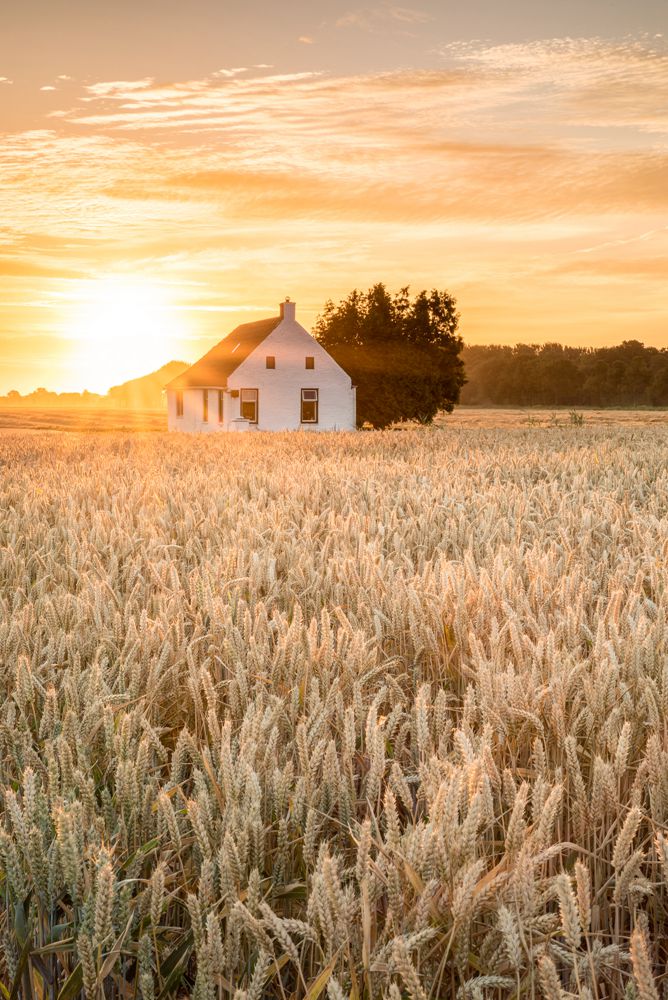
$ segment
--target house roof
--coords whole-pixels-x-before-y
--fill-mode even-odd
[[[191,367],[167,384],[166,389],[176,390],[199,387],[222,387],[226,385],[226,380],[269,334],[278,326],[282,319],[281,315],[271,318],[238,326]]]

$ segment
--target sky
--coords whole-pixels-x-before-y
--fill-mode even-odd
[[[446,288],[457,298],[466,344],[556,341],[593,347],[633,339],[668,348],[668,9],[665,0],[487,0],[357,4],[327,0],[274,3],[245,0],[118,0],[111,5],[77,0],[25,0],[4,7],[0,43],[0,389],[101,390],[174,359],[194,361],[238,323],[273,315],[287,294],[297,302],[297,319],[310,328],[325,303],[382,280],[390,289]]]

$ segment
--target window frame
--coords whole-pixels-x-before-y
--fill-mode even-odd
[[[266,359],[266,369],[271,370],[276,370],[276,356],[267,355],[265,361]]]
[[[176,417],[179,419],[184,416],[184,394],[183,390],[176,390]]]
[[[241,419],[247,419],[250,424],[257,424],[259,419],[259,392],[258,388],[246,387],[244,388],[240,388],[240,397],[239,395],[240,403],[239,411]],[[254,393],[255,413],[255,419],[251,420],[243,415],[244,393]]]
[[[209,388],[202,389],[203,394],[202,399],[202,423],[209,423]]]
[[[315,356],[305,356],[305,370],[315,370]]]
[[[310,425],[319,423],[319,388],[309,387],[300,389],[300,423]],[[315,403],[315,419],[311,420],[304,420],[304,403]],[[315,399],[305,399],[304,394],[306,392],[315,392]]]

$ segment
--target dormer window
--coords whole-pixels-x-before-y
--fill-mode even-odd
[[[276,369],[276,360],[275,356],[266,356],[266,369]]]
[[[305,368],[308,370],[314,370],[315,366],[315,358],[312,356],[305,356]]]

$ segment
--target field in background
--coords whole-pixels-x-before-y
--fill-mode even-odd
[[[450,416],[443,414],[436,418],[435,425],[439,427],[490,428],[548,427],[577,425],[581,419],[584,426],[599,427],[668,425],[668,409],[618,409],[552,408],[472,407],[458,406]]]
[[[470,407],[460,406],[450,415],[442,414],[435,419],[435,426],[439,428],[500,428],[569,426],[581,416],[584,426],[640,426],[660,424],[668,425],[668,409],[621,410],[609,409],[582,409],[578,410],[498,407]],[[16,407],[2,406],[0,410],[0,431],[7,429],[60,430],[93,432],[98,431],[166,431],[167,416],[165,410],[140,410],[100,407],[52,407],[36,409],[25,406]]]
[[[86,407],[82,405],[74,407],[66,407],[54,406],[42,408],[0,406],[0,429],[60,430],[90,432],[105,431],[157,431],[166,430],[167,415],[165,411],[118,409],[103,407]]]
[[[0,437],[0,755],[4,984],[26,997],[109,998],[193,996],[198,1000],[285,998],[563,997],[563,989],[584,998],[654,997],[653,975],[661,988],[668,956],[668,610],[667,427],[534,426],[492,431],[453,424],[451,434],[432,430],[340,435],[222,435],[208,438],[159,435],[3,433]]]

